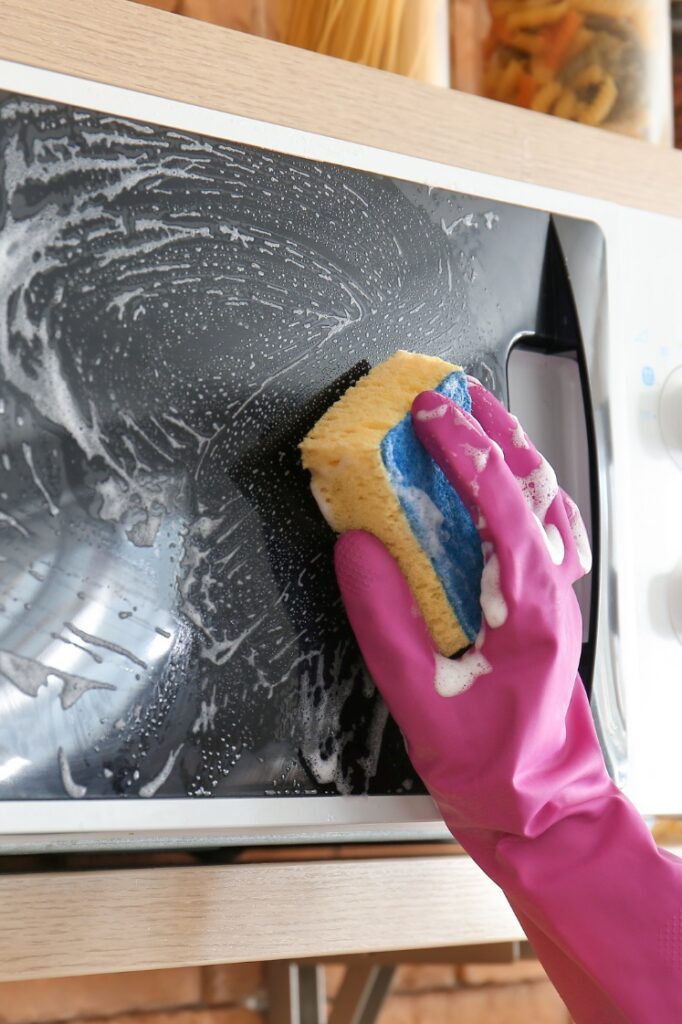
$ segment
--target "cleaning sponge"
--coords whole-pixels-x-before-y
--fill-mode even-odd
[[[469,411],[470,401],[462,369],[439,358],[399,351],[355,384],[324,414],[300,445],[304,467],[312,473],[311,489],[324,516],[337,533],[363,528],[378,537],[393,554],[407,579],[440,653],[451,655],[471,644],[481,626],[480,583],[483,564],[479,535],[459,497],[416,439],[410,416],[411,403],[419,392],[432,389],[450,398]]]

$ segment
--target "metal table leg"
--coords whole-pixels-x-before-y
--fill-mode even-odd
[[[326,996],[324,966],[283,961],[268,963],[267,976],[269,999],[268,1024],[327,1024]],[[365,963],[349,965],[336,999],[328,1024],[374,1024],[389,992],[396,966]]]
[[[326,1024],[327,1019],[326,1004],[325,977],[324,967],[316,965],[299,965],[294,962],[277,961],[268,963],[267,978],[269,1002],[268,1024]]]
[[[305,960],[299,963],[286,961],[271,962],[268,966],[268,984],[270,996],[269,1024],[374,1024],[388,995],[396,968],[402,963],[446,963],[451,965],[463,963],[512,963],[535,956],[527,942],[509,941],[483,945],[445,947],[434,949],[410,949]],[[327,1023],[324,963],[344,964],[346,973]]]
[[[362,964],[349,966],[342,985],[334,1002],[334,1006],[328,1024],[374,1024],[388,995],[396,968],[392,965],[384,966]]]

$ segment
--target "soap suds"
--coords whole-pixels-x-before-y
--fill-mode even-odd
[[[524,431],[516,416],[511,415],[514,426],[512,432],[512,443],[514,447],[528,449],[529,444]]]
[[[441,418],[445,415],[448,409],[448,403],[443,403],[432,410],[420,410],[416,412],[416,419],[420,421],[428,421]]]
[[[409,509],[420,527],[420,540],[425,553],[435,561],[444,560],[448,557],[440,536],[444,525],[444,516],[428,494],[419,488],[401,483],[395,489],[398,496]]]
[[[209,702],[202,700],[200,713],[195,720],[192,727],[192,732],[196,734],[199,730],[204,733],[211,731],[215,728],[215,719],[218,708],[215,699],[215,686]]]
[[[318,506],[320,512],[328,524],[332,529],[336,529],[332,512],[332,507],[330,502],[322,492],[320,482],[313,477],[310,484],[311,493]]]
[[[490,542],[484,542],[482,546],[485,562],[481,579],[481,596],[480,600],[484,618],[487,624],[492,628],[498,628],[504,624],[508,616],[508,608],[501,590],[500,579],[500,567],[498,558]]]
[[[557,527],[553,524],[545,525],[534,513],[534,518],[542,535],[544,541],[552,561],[556,565],[562,565],[565,554],[565,549],[562,537]]]
[[[553,524],[548,524],[544,529],[547,546],[552,560],[555,565],[559,565],[563,563],[565,553],[565,549],[562,537],[557,527]]]
[[[486,468],[490,455],[490,448],[477,448],[466,443],[464,446],[465,453],[472,459],[476,472],[480,473]]]
[[[592,553],[583,519],[577,506],[569,496],[565,495],[564,500],[567,510],[570,528],[575,543],[578,556],[581,567],[586,574],[589,573],[592,567]]]
[[[61,779],[65,790],[70,797],[74,799],[82,799],[87,793],[87,787],[81,785],[75,782],[73,778],[68,760],[64,749],[60,747],[58,751],[58,760]]]
[[[185,744],[181,744],[175,751],[171,751],[163,768],[154,778],[140,788],[139,795],[144,798],[152,798],[168,779],[172,771],[178,756]]]
[[[558,493],[558,484],[555,472],[551,465],[542,457],[540,464],[525,477],[517,478],[527,503],[543,525],[547,511]]]
[[[461,694],[471,687],[476,680],[481,676],[491,672],[491,665],[479,650],[473,648],[464,653],[461,658],[453,660],[448,659],[439,654],[435,655],[435,671],[434,686],[439,695],[443,697],[451,697]]]
[[[452,236],[456,229],[461,226],[468,228],[478,229],[478,225],[473,212],[471,212],[461,217],[457,218],[448,225],[446,223],[444,218],[441,218],[441,228],[448,237]]]
[[[283,528],[295,535],[297,522],[237,530],[242,509],[255,517],[268,486],[248,473],[248,495],[221,472],[252,448],[254,436],[268,435],[271,416],[293,409],[311,378],[302,363],[354,325],[379,322],[386,309],[391,323],[420,292],[413,245],[403,261],[390,257],[369,274],[358,265],[354,281],[343,258],[337,266],[328,242],[328,224],[338,212],[339,254],[345,253],[347,233],[355,237],[352,197],[336,195],[344,175],[372,200],[381,199],[383,185],[344,169],[310,165],[312,188],[306,204],[291,204],[290,178],[305,165],[237,146],[26,100],[26,130],[10,105],[1,175],[8,200],[0,247],[0,291],[15,322],[0,323],[0,353],[9,387],[56,429],[45,434],[68,442],[68,457],[82,464],[97,491],[81,511],[95,526],[83,539],[83,549],[96,550],[100,533],[124,545],[124,565],[149,567],[149,586],[157,579],[152,541],[164,551],[171,535],[176,578],[171,599],[208,684],[201,713],[182,696],[186,688],[165,680],[149,716],[112,708],[113,742],[120,750],[138,728],[152,750],[167,722],[182,714],[190,744],[212,730],[211,680],[229,682],[229,706],[220,707],[197,774],[208,790],[230,770],[222,738],[244,741],[245,730],[256,751],[272,736],[254,714],[249,690],[262,671],[305,709],[325,686],[329,691],[326,732],[313,728],[336,745],[340,789],[360,789],[369,771],[358,770],[356,752],[371,740],[383,721],[379,704],[370,730],[364,708],[358,725],[339,738],[339,719],[348,697],[345,681],[360,670],[354,646],[338,661],[329,649],[326,604],[326,578],[295,583],[297,547],[290,553]],[[159,635],[138,641],[139,622],[115,628],[63,608],[68,620],[89,638],[63,630],[74,665],[106,656],[133,687],[131,670],[145,671],[130,655],[149,664],[149,675],[136,681],[156,692]],[[450,298],[433,295],[433,318],[401,322],[402,337],[440,345],[450,322],[448,306],[466,295],[446,257],[438,270]],[[27,430],[34,466],[57,511],[67,477],[60,477],[61,453]],[[200,501],[219,490],[230,507],[226,515],[235,538],[218,549],[204,534],[202,519],[219,508]],[[29,510],[41,512],[53,531],[75,528],[69,499],[52,521],[20,447],[16,460],[34,499]],[[179,355],[186,332],[208,331],[211,376],[196,378],[198,361]],[[308,631],[277,663],[279,679],[268,673],[274,636],[298,636],[298,618],[310,619],[309,601],[321,611]],[[255,255],[260,242],[292,256],[253,274],[241,254]],[[241,336],[244,315],[250,315],[243,346],[230,359],[210,346],[224,329]],[[378,252],[393,217],[372,218],[372,234],[358,240],[358,253]],[[189,757],[164,783],[167,794],[186,787],[198,762]],[[178,732],[146,765],[136,791],[184,738]],[[6,544],[29,536],[28,525],[0,516]],[[338,360],[350,362],[358,339],[338,337]],[[124,370],[139,336],[145,343],[145,360]],[[77,776],[94,787],[77,754],[66,747]],[[82,716],[99,695],[85,695],[69,714]],[[41,704],[54,704],[59,689],[51,678]],[[404,223],[424,226],[410,199]],[[389,182],[385,209],[402,216]],[[422,231],[427,257],[442,242]],[[182,677],[179,643],[168,673]],[[110,341],[99,351],[89,341],[100,334]],[[298,666],[305,657],[310,665],[310,682]],[[97,329],[85,333],[68,327],[85,323]],[[248,552],[247,568],[233,571],[243,554]],[[277,193],[287,202],[271,215]],[[270,288],[276,304],[255,292]],[[179,395],[187,422],[172,404]],[[325,677],[312,685],[320,661]],[[59,786],[58,768],[55,750],[50,758]],[[155,329],[146,334],[141,325],[154,319]],[[196,278],[175,273],[191,266]],[[103,649],[102,636],[120,646]],[[190,723],[200,715],[196,737]],[[93,760],[93,777],[104,783]],[[271,505],[281,494],[273,485]]]
[[[306,762],[309,766],[314,777],[321,785],[329,785],[333,783],[342,784],[342,774],[339,768],[339,752],[336,748],[327,756],[323,757],[319,750],[315,749],[306,752]]]

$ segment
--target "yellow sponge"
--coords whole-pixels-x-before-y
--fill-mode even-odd
[[[399,351],[356,383],[322,416],[300,445],[304,467],[312,473],[311,489],[323,515],[337,533],[360,528],[377,536],[395,557],[407,579],[439,650],[448,656],[471,644],[480,626],[480,577],[482,562],[479,537],[459,498],[416,440],[409,413],[415,396],[423,390],[438,390],[468,408],[468,394],[462,368],[439,358]]]

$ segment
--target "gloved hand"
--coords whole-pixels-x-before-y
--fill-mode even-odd
[[[366,533],[347,533],[336,544],[336,569],[344,603],[367,666],[404,735],[411,760],[459,842],[505,893],[577,1024],[682,1022],[682,862],[657,850],[645,823],[609,779],[597,739],[586,694],[577,672],[581,643],[581,618],[572,583],[589,569],[591,555],[577,506],[557,487],[555,475],[512,416],[476,381],[469,378],[472,416],[433,391],[420,395],[413,405],[413,421],[418,437],[467,506],[480,532],[485,559],[481,599],[484,623],[473,647],[457,660],[444,659],[436,651],[401,572],[381,543]]]

